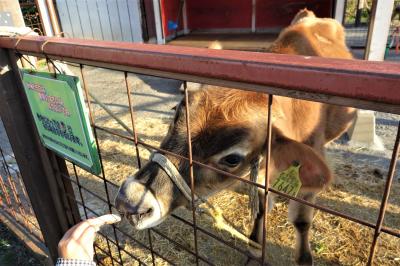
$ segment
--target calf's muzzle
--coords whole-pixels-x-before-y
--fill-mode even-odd
[[[118,210],[136,229],[140,230],[156,226],[162,222],[167,217],[169,213],[184,202],[184,198],[182,194],[170,178],[166,171],[157,163],[152,160],[133,176],[127,178],[121,186],[115,200],[115,205]]]

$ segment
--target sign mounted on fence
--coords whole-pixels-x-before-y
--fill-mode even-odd
[[[90,126],[88,115],[78,77],[58,74],[56,78],[50,73],[27,70],[21,70],[22,78],[25,90],[40,138],[44,146],[54,151],[61,156],[70,160],[85,169],[95,174],[99,174],[101,170],[96,144]]]

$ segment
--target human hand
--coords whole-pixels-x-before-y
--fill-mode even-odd
[[[95,218],[91,218],[87,220],[81,222],[77,224],[68,230],[65,234],[60,241],[58,245],[58,252],[60,258],[69,259],[93,260],[94,253],[93,244],[96,234],[100,227],[106,224],[112,224],[121,221],[121,217],[117,215],[112,214],[108,214]]]

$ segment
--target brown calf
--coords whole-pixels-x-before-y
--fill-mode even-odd
[[[205,86],[200,90],[189,94],[193,159],[236,175],[249,179],[249,173],[254,161],[264,157],[267,128],[267,107],[268,95],[213,86]],[[330,183],[332,177],[324,158],[324,145],[340,136],[350,125],[354,116],[355,109],[331,105],[275,96],[272,105],[272,145],[269,177],[272,182],[295,161],[300,164],[299,176],[302,182],[298,197],[310,201],[314,201],[315,195]],[[128,177],[121,187],[116,202],[118,209],[125,214],[135,228],[140,229],[148,228],[159,224],[176,208],[190,203],[182,188],[172,179],[180,175],[184,183],[190,184],[188,161],[172,156],[166,155],[169,167],[151,159],[134,177]],[[352,58],[344,43],[344,34],[342,26],[332,19],[318,19],[311,11],[303,10],[298,13],[290,26],[282,31],[275,43],[270,47],[270,52],[339,58]],[[289,202],[289,218],[296,228],[296,262],[301,265],[312,265],[312,258],[308,238],[308,234],[313,215],[313,209],[293,201]],[[194,169],[196,186],[195,191],[197,195],[205,198],[226,188],[232,188],[243,183],[195,164]],[[186,135],[186,115],[183,101],[177,108],[176,115],[167,135],[160,148],[188,157],[188,145]],[[260,200],[260,209],[251,238],[262,243],[262,224],[265,208]],[[265,174],[265,164],[261,162],[257,182],[263,185]],[[263,199],[263,191],[259,189],[259,198]],[[271,203],[274,195],[269,193]]]

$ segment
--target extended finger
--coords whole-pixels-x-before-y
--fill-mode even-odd
[[[111,214],[105,214],[107,215],[103,215],[96,218],[89,219],[88,221],[90,225],[91,226],[92,226],[98,231],[100,227],[106,224],[112,224],[121,221],[121,217],[119,215]]]
[[[100,228],[102,225],[115,223],[120,221],[121,220],[120,216],[111,214],[107,214],[109,215],[105,215],[87,220],[87,223],[90,225],[83,231],[78,240],[80,244],[80,245],[84,251],[89,257],[94,255],[93,254],[93,244],[95,239],[96,233]]]
[[[81,236],[85,231],[88,227],[93,227],[94,231],[98,231],[101,226],[107,224],[111,224],[117,222],[121,220],[120,216],[112,214],[109,214],[101,216],[95,218],[91,218],[80,223],[75,226],[68,231],[72,231],[68,234],[68,238],[69,237],[76,239],[80,238]]]

